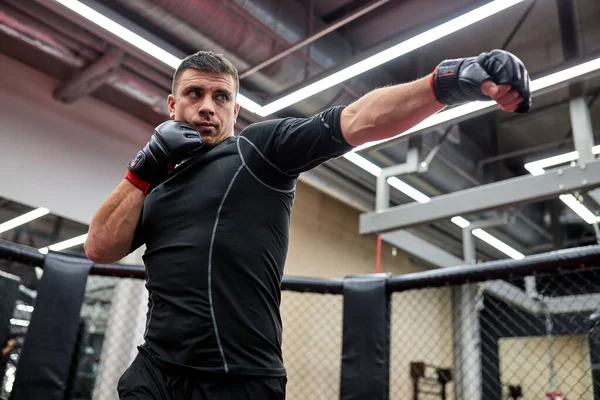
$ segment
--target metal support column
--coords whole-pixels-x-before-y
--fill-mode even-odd
[[[594,145],[594,141],[590,113],[585,98],[580,97],[570,101],[569,105],[570,111],[571,123],[575,148],[579,154],[579,163],[584,164],[593,160],[594,156],[592,152],[592,148]]]
[[[579,155],[579,164],[584,165],[594,160],[592,149],[594,145],[594,138],[589,107],[584,97],[580,97],[570,101],[569,105],[574,144],[575,148]],[[596,203],[600,205],[600,189],[596,189],[588,192],[588,194]]]
[[[415,173],[421,173],[427,171],[427,164],[423,163],[420,163],[422,138],[420,135],[411,136],[408,142],[408,149],[405,163],[381,169],[381,174],[377,177],[376,200],[376,212],[390,208],[390,190],[388,182],[388,178]]]
[[[588,340],[590,351],[590,357],[593,386],[593,398],[596,400],[600,399],[600,310],[598,310],[590,317],[591,327],[588,334]]]
[[[452,287],[453,327],[453,344],[455,387],[455,399],[460,400],[482,400],[482,392],[483,386],[482,369],[481,332],[479,315],[483,292],[478,284],[464,284],[464,285]],[[505,214],[498,219],[474,222],[462,229],[463,241],[463,253],[465,265],[475,264],[477,259],[475,239],[471,232],[475,229],[505,224],[507,219]]]
[[[455,390],[455,399],[460,400],[482,400],[481,391],[482,386],[481,369],[480,329],[478,313],[476,309],[477,299],[477,285],[473,284],[452,287],[453,343]],[[463,228],[463,240],[464,260],[466,264],[474,264],[476,260],[476,253],[474,239],[470,227]]]

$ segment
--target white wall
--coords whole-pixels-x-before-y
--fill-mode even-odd
[[[83,98],[71,106],[53,100],[52,91],[60,83],[0,53],[0,196],[35,207],[42,206],[49,208],[52,213],[87,224],[98,207],[119,182],[125,173],[128,162],[147,141],[154,127],[142,123],[129,115],[90,97]]]

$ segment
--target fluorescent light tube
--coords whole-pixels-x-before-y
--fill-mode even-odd
[[[32,306],[21,304],[20,304],[16,306],[16,309],[20,311],[30,312],[30,313],[34,311],[34,307]]]
[[[55,0],[55,1],[111,33],[174,69],[178,67],[182,60],[142,37],[77,0]],[[259,104],[238,93],[237,99],[240,105],[249,111],[258,114],[261,108]]]
[[[41,207],[15,218],[4,223],[0,224],[0,233],[7,231],[41,217],[49,213],[49,209]]]
[[[570,152],[554,156],[544,159],[532,162],[526,163],[524,167],[529,171],[533,170],[536,172],[531,174],[539,175],[540,169],[542,174],[544,173],[544,168],[552,166],[566,163],[577,160],[579,157],[579,152],[575,151]]]
[[[373,163],[369,161],[365,158],[353,152],[343,154],[343,157],[350,161],[362,169],[377,177],[381,176],[381,171],[382,169]]]
[[[560,195],[559,197],[561,201],[562,201],[586,222],[590,225],[599,221],[599,218],[595,215],[571,194]]]
[[[470,224],[471,223],[464,218],[460,216],[456,216],[451,219],[451,222],[458,226],[462,228],[465,228],[469,226]]]
[[[319,85],[314,84],[298,90],[302,96],[295,95],[297,98],[290,105],[318,92],[312,93],[318,85],[323,90],[399,56],[470,25],[522,2],[522,0],[496,0],[416,36],[323,79]],[[92,22],[112,33],[155,58],[175,69],[179,64],[180,59],[82,3],[75,0],[53,0]],[[598,58],[536,80],[531,83],[532,92],[537,91],[587,73],[600,69],[600,58]],[[475,102],[439,113],[423,121],[412,129],[400,134],[406,134],[433,126],[478,111],[496,106],[494,102]],[[281,108],[282,101],[287,96],[272,103],[262,106],[239,93],[238,101],[242,107],[253,113],[263,116],[267,116]],[[354,150],[356,151],[370,147],[395,138],[391,138],[382,141],[369,143]]]
[[[536,175],[540,175],[544,173],[544,169],[553,166],[570,162],[575,161],[579,159],[579,155],[578,151],[574,151],[562,154],[531,162],[525,164],[524,166],[531,174]],[[596,155],[600,154],[600,145],[597,145],[592,148],[592,153]]]
[[[473,235],[510,257],[517,260],[523,259],[525,256],[513,248],[481,229],[474,229],[472,232]]]
[[[25,327],[29,326],[30,322],[31,321],[20,319],[11,318],[10,320],[10,324],[17,326],[21,326]]]
[[[430,198],[416,189],[410,186],[396,177],[390,177],[386,180],[388,184],[403,193],[420,203],[426,203],[430,201]]]
[[[541,175],[545,173],[544,168],[550,167],[578,160],[579,156],[578,150],[570,152],[527,163],[523,166],[533,175]],[[567,194],[559,196],[560,200],[570,208],[588,224],[592,224],[600,221],[600,218],[594,214],[571,194]],[[595,156],[600,153],[600,145],[597,145],[592,148],[592,152]]]
[[[430,198],[426,195],[402,181],[396,177],[391,177],[387,179],[387,183],[398,190],[415,200],[421,203],[429,202]],[[362,169],[377,177],[381,176],[381,168],[356,153],[351,152],[344,155],[344,157]]]
[[[43,254],[47,254],[49,250],[56,251],[64,250],[65,249],[79,245],[84,243],[87,238],[88,234],[81,235],[46,247],[40,248],[39,252]]]
[[[347,80],[372,69],[389,61],[451,34],[522,2],[522,0],[496,0],[424,32],[402,42],[330,75],[272,102],[261,109],[259,115],[264,117],[289,106]]]
[[[173,55],[114,21],[77,0],[54,0],[57,2],[76,13],[132,45],[143,51],[151,56],[175,69],[179,66],[181,59]]]
[[[474,229],[472,234],[510,257],[514,259],[522,259],[524,255],[508,245],[481,229]],[[417,201],[423,203],[430,201],[429,197],[408,185],[395,177],[391,177],[386,180],[390,185]],[[343,156],[358,166],[377,177],[381,175],[381,168],[355,153],[348,153]],[[456,225],[462,228],[468,227],[471,223],[464,218],[459,216],[455,216],[450,220]]]
[[[532,93],[577,77],[594,71],[600,69],[600,58],[596,58],[596,59],[568,68],[545,77],[539,78],[531,82],[530,88]]]

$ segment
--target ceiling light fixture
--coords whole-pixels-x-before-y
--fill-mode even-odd
[[[600,221],[600,219],[594,214],[573,195],[571,194],[565,194],[558,197],[565,204],[587,223],[589,224],[593,224]]]
[[[90,21],[151,56],[171,67],[175,70],[178,67],[182,60],[137,34],[98,12],[92,8],[76,0],[53,0],[71,10],[82,17]],[[251,112],[259,114],[262,106],[243,95],[238,93],[237,100],[240,106]]]
[[[525,255],[519,252],[505,243],[501,241],[487,232],[483,230],[478,228],[473,230],[472,233],[474,236],[485,242],[503,253],[516,260],[524,259]]]
[[[554,166],[571,162],[575,161],[579,159],[579,155],[578,151],[572,151],[567,153],[566,153],[531,162],[526,163],[524,166],[532,175],[540,175],[545,173],[545,169]],[[600,154],[600,145],[597,145],[592,148],[592,153],[596,155]]]
[[[510,257],[514,259],[522,259],[524,255],[487,232],[480,229],[476,229],[472,231],[473,235]],[[423,203],[430,201],[430,197],[407,184],[396,177],[391,177],[387,179],[388,184],[417,201]],[[380,177],[382,169],[373,163],[355,153],[348,153],[346,158],[375,177]],[[471,222],[460,216],[455,216],[450,221],[461,228],[465,228],[469,226]]]
[[[293,92],[262,107],[259,115],[264,117],[296,103],[365,72],[435,41],[467,27],[522,2],[524,0],[495,0],[424,32],[419,34],[378,53]]]
[[[470,222],[468,221],[464,218],[460,216],[456,216],[451,219],[451,223],[452,222],[456,225],[462,228],[466,228],[466,227],[470,226]]]
[[[15,218],[1,224],[0,225],[0,233],[2,233],[15,228],[21,225],[25,224],[43,216],[49,213],[49,209],[41,207],[34,210]]]
[[[539,160],[527,163],[523,166],[533,175],[539,176],[545,173],[545,169],[551,167],[567,163],[573,162],[579,159],[579,155],[578,151],[570,151],[572,152],[565,153]],[[583,204],[571,194],[566,194],[559,196],[560,200],[579,216],[588,224],[592,224],[600,222],[600,217],[598,217],[594,214]],[[600,145],[592,146],[592,153],[596,155],[600,154]]]
[[[368,70],[459,30],[522,2],[524,0],[495,0],[478,8],[440,25],[355,64],[324,79],[339,83],[351,77]],[[92,8],[76,0],[53,0],[101,27],[167,65],[175,69],[180,63],[180,59],[98,12]],[[496,106],[494,102],[474,102],[433,115],[411,129],[396,136],[404,135],[440,124]],[[532,93],[594,71],[600,68],[600,58],[592,60],[536,80],[532,82],[531,87]],[[262,106],[239,93],[238,101],[242,107],[253,113],[263,116],[269,115],[282,107],[277,105],[283,98],[269,104]],[[395,138],[391,138],[383,141],[373,142],[358,147],[355,151],[370,147]],[[307,87],[297,90],[305,94],[315,89],[308,90]],[[324,90],[332,85],[325,85],[312,84]],[[291,105],[307,97],[300,96]]]
[[[87,233],[61,242],[49,246],[38,249],[39,252],[43,254],[47,254],[49,250],[58,251],[73,247],[79,245],[83,244],[87,238],[88,234]]]

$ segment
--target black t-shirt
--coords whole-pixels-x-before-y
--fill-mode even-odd
[[[344,140],[340,127],[340,116],[343,106],[338,106],[309,118],[288,118],[271,120],[250,125],[237,136],[230,137],[210,150],[178,166],[169,178],[149,193],[145,201],[132,246],[131,251],[146,243],[146,249],[143,259],[146,267],[149,301],[144,345],[159,362],[171,367],[193,368],[201,371],[274,376],[286,375],[281,351],[282,325],[280,314],[280,287],[288,248],[290,216],[297,179],[300,173],[351,150],[351,146]]]

